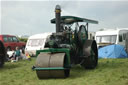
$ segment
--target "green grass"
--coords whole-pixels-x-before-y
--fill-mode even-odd
[[[128,85],[128,59],[101,59],[99,60],[99,64],[97,68],[93,70],[86,70],[80,66],[78,65],[72,68],[71,70],[70,77],[63,79],[47,79],[39,80],[36,75],[36,72],[31,70],[31,68],[34,64],[35,62],[35,58],[32,58],[32,61],[30,61],[24,60],[12,63],[10,62],[6,62],[4,66],[4,68],[0,69],[0,85]]]

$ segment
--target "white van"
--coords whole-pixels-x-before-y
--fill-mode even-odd
[[[122,28],[118,29],[110,29],[101,31],[97,31],[95,35],[95,39],[97,42],[98,47],[100,47],[112,44],[117,44],[125,46],[126,36],[127,31],[128,33],[128,28]]]
[[[26,45],[25,50],[25,54],[29,54],[31,56],[35,56],[36,54],[36,50],[40,50],[44,49],[45,43],[47,39],[52,33],[43,33],[41,34],[36,34],[29,37],[27,42]]]

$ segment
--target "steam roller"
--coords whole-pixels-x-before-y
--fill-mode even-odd
[[[74,16],[61,16],[61,7],[58,5],[56,5],[55,12],[55,18],[51,20],[51,23],[56,24],[56,32],[49,36],[46,41],[45,44],[44,50],[37,50],[36,53],[37,58],[36,61],[35,65],[33,66],[33,70],[36,70],[36,73],[39,79],[52,78],[65,78],[69,76],[71,67],[77,64],[79,64],[86,69],[94,69],[98,64],[98,58],[97,45],[95,40],[89,40],[88,37],[88,24],[90,23],[94,24],[98,24],[98,21],[78,17]],[[82,22],[86,22],[85,23],[84,25],[80,25],[78,24]]]

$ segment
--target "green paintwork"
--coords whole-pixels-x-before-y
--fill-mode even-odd
[[[44,68],[37,67],[33,69],[36,70],[62,70],[71,69],[69,68],[57,67]]]
[[[68,24],[72,24],[76,22],[85,22],[94,24],[98,24],[98,21],[93,20],[89,19],[83,18],[72,16],[61,16],[61,23]],[[55,18],[51,20],[51,23],[54,23],[55,25],[56,21],[55,23]]]

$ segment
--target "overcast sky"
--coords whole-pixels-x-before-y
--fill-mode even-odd
[[[99,24],[89,24],[89,30],[92,31],[96,31],[103,28],[128,28],[128,1],[1,1],[1,28],[0,33],[5,34],[24,35],[29,35],[46,32],[54,32],[55,30],[55,25],[50,23],[50,19],[54,18],[55,14],[54,12],[55,10],[55,5],[59,4],[62,8],[62,15],[73,15],[81,17],[95,20],[99,21]]]

